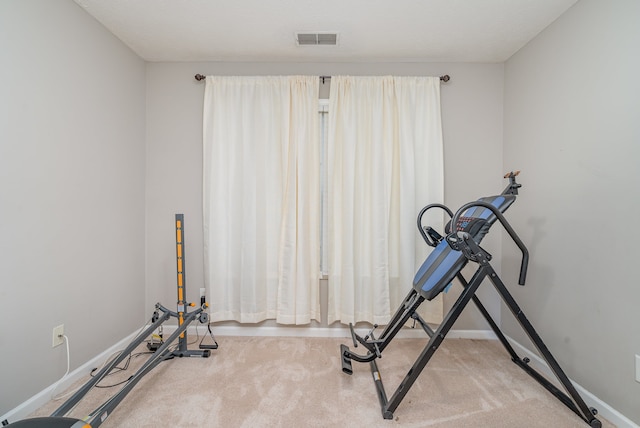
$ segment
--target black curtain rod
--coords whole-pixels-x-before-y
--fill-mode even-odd
[[[449,81],[451,76],[447,75],[442,75],[444,76],[440,76],[440,80],[445,83]],[[206,76],[205,76],[201,74],[196,74],[195,77],[196,80],[199,81],[206,79]],[[321,78],[324,85],[325,79],[331,79],[331,76],[319,76],[320,80]]]

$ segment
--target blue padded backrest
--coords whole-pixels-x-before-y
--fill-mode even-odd
[[[414,277],[413,288],[428,300],[432,300],[449,285],[466,264],[468,259],[461,252],[453,250],[443,239],[434,249],[423,263]],[[486,234],[489,228],[495,221],[496,217],[490,209],[483,207],[471,207],[463,213],[463,217],[480,218],[487,221],[487,226],[473,236],[474,241],[479,243]],[[498,195],[490,197],[481,198],[480,201],[489,203],[503,213],[515,200],[515,195]]]

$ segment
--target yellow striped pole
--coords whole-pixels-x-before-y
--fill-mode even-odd
[[[176,239],[176,252],[177,274],[177,290],[178,298],[177,307],[179,326],[183,325],[184,319],[185,308],[186,304],[185,297],[184,250],[183,232],[184,218],[184,214],[176,214],[175,217]],[[184,333],[180,335],[180,339],[184,339]]]

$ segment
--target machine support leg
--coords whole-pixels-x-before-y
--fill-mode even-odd
[[[387,404],[388,402],[381,376],[376,363],[375,359],[370,362],[370,367],[377,393],[382,412],[383,419],[393,419],[393,412],[387,411]]]
[[[519,357],[498,326],[497,325],[489,313],[483,305],[478,297],[474,294],[472,299],[477,308],[490,326],[492,330],[496,335],[498,339],[502,344],[511,357],[514,362],[519,359]],[[464,288],[468,287],[468,284],[465,278],[460,273],[456,276],[461,283]]]
[[[483,269],[479,269],[472,278],[471,281],[458,298],[454,305],[427,344],[393,395],[382,409],[383,415],[388,414],[392,418],[393,413],[397,408],[432,356],[436,351],[455,322],[474,294],[486,275]]]
[[[601,427],[601,423],[594,415],[595,411],[589,408],[575,388],[572,382],[566,375],[530,322],[528,320],[504,284],[489,264],[484,268],[491,272],[489,276],[494,286],[529,338],[541,355],[557,379],[563,386],[569,395],[565,394],[543,376],[524,362],[518,359],[514,361],[550,392],[585,421],[595,428]]]

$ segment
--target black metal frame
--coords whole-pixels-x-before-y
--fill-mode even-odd
[[[129,379],[117,393],[89,414],[84,420],[93,428],[99,427],[126,396],[141,379],[145,375],[163,361],[176,357],[195,356],[207,357],[211,354],[209,349],[198,351],[184,351],[180,343],[175,349],[169,349],[186,331],[191,322],[199,318],[206,307],[202,306],[192,312],[188,313],[184,321],[162,344],[136,372]],[[85,397],[87,393],[117,366],[121,362],[125,359],[158,328],[166,321],[173,317],[178,317],[178,313],[167,309],[158,303],[153,317],[155,321],[137,336],[130,343],[119,355],[97,373],[77,391],[64,403],[49,416],[53,417],[63,417],[68,413]]]
[[[373,329],[364,337],[357,335],[350,324],[354,346],[363,345],[368,351],[366,355],[360,355],[352,351],[345,345],[341,345],[342,370],[347,374],[353,374],[352,360],[369,363],[384,419],[392,419],[394,413],[431,358],[435,353],[468,303],[472,300],[510,356],[512,361],[532,377],[588,424],[595,428],[601,428],[601,421],[596,418],[597,410],[586,405],[584,401],[520,308],[490,263],[491,255],[483,249],[465,232],[454,232],[446,236],[447,241],[452,248],[462,252],[468,260],[478,264],[478,268],[468,283],[460,272],[456,276],[464,288],[453,306],[436,330],[432,330],[416,311],[425,298],[412,288],[378,339],[374,337]],[[529,358],[520,358],[489,313],[475,294],[485,277],[489,279],[502,299],[513,314],[565,391],[558,388],[540,373],[529,365]],[[384,350],[410,318],[419,323],[430,339],[392,396],[388,399],[376,361]],[[465,204],[453,216],[450,224],[455,225],[462,214],[470,207],[481,206],[490,209],[522,252],[522,258],[519,281],[519,285],[524,285],[528,261],[528,251],[520,239],[499,210],[490,204],[480,201]],[[516,172],[505,175],[511,181],[502,194],[516,194],[520,185],[515,182]],[[420,219],[425,210],[418,216],[418,226],[422,233]],[[423,233],[423,237],[430,246],[430,241]],[[440,208],[445,207],[437,204],[432,204]]]

